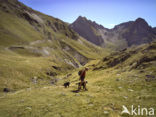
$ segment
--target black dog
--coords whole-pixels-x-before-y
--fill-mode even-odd
[[[70,83],[71,82],[65,82],[63,86],[66,88],[69,87]]]

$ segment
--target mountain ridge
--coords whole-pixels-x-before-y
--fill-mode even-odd
[[[105,26],[100,25],[93,21],[89,20],[87,20],[87,18],[80,16],[69,26],[73,29],[73,30],[77,32],[78,34],[86,39],[91,42],[97,45],[105,48],[106,47],[115,47],[115,49],[121,49],[132,46],[133,45],[139,45],[144,43],[148,43],[156,39],[156,36],[154,32],[154,28],[153,28],[150,26],[148,24],[143,18],[138,18],[134,21],[130,21],[118,24],[119,25],[114,26],[114,28],[110,29],[103,27]],[[120,47],[122,44],[122,42],[124,46],[120,48]],[[120,44],[116,46],[116,43],[118,43]]]

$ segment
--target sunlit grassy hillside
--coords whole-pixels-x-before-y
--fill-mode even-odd
[[[155,43],[148,45],[144,45],[132,50],[137,52],[130,56],[125,60],[113,66],[108,65],[103,63],[107,62],[103,60],[95,60],[91,61],[86,65],[90,68],[86,75],[86,79],[88,82],[87,87],[88,91],[81,90],[80,92],[76,93],[77,88],[77,84],[75,84],[79,82],[78,69],[72,72],[68,72],[72,75],[68,76],[61,75],[57,76],[62,79],[58,81],[55,85],[48,85],[40,87],[39,85],[34,85],[29,88],[13,92],[7,94],[1,93],[0,112],[3,117],[15,116],[24,117],[30,116],[31,117],[35,116],[40,117],[44,116],[45,117],[62,117],[60,116],[66,117],[70,116],[75,117],[111,117],[130,117],[126,114],[122,115],[122,104],[129,108],[133,105],[137,108],[139,104],[143,108],[156,108],[155,102],[156,98],[155,88],[156,86],[156,69],[155,65],[156,63],[155,59],[150,59],[155,57]],[[127,52],[131,51],[132,47],[131,49],[123,51],[125,52],[114,53],[114,55],[107,56],[109,62],[109,58],[112,63],[114,57],[118,60],[121,60],[121,57],[125,56]],[[62,86],[64,82],[68,81],[72,82],[70,88],[65,88]],[[135,65],[128,64],[133,60],[138,61],[142,60],[138,66],[134,67]],[[144,56],[148,55],[150,53],[149,59],[141,59],[141,53],[145,51]],[[141,116],[146,117],[146,115]]]
[[[71,29],[70,29],[66,23],[60,20],[50,16],[45,15],[30,8],[15,0],[11,0],[7,1],[6,0],[2,0],[0,6],[0,66],[0,75],[1,79],[0,86],[0,92],[6,87],[12,90],[17,90],[23,88],[30,87],[32,84],[32,80],[34,77],[42,81],[50,84],[51,80],[55,79],[58,74],[63,74],[67,73],[72,70],[86,64],[89,61],[93,59],[100,59],[102,54],[104,56],[109,54],[109,50],[105,50],[92,44],[88,42],[82,38],[76,33]]]

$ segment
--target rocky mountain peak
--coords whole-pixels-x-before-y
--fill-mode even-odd
[[[73,24],[77,24],[82,23],[85,25],[89,25],[97,29],[107,29],[105,28],[101,25],[97,23],[94,21],[92,21],[86,18],[87,17],[79,16],[74,22]]]
[[[147,23],[144,19],[139,17],[140,18],[138,18],[134,21],[137,22]]]
[[[134,23],[137,25],[143,26],[144,27],[148,27],[149,26],[147,22],[142,18],[137,18]]]
[[[87,21],[87,18],[85,17],[79,16],[76,20],[75,22],[86,21]]]
[[[101,45],[99,44],[103,43],[102,37],[100,35],[98,31],[99,29],[103,29],[104,28],[103,26],[98,24],[94,21],[89,20],[85,17],[79,16],[76,20],[76,21],[71,24],[70,27],[81,36],[88,40],[89,41],[97,45]]]
[[[125,22],[115,26],[114,28],[110,30],[106,28],[105,28],[101,25],[98,24],[94,21],[88,20],[87,18],[80,16],[79,16],[76,21],[72,24],[70,25],[73,30],[86,39],[91,42],[97,45],[104,47],[106,46],[108,41],[113,44],[117,47],[122,48],[120,47],[122,43],[126,43],[125,46],[131,47],[129,46],[134,45],[139,45],[143,43],[148,43],[155,39],[156,35],[156,29],[149,26],[147,22],[142,18],[138,18],[134,21],[131,21]],[[118,41],[120,38],[120,43],[118,46],[116,43],[117,39]],[[122,39],[122,42],[121,41]]]

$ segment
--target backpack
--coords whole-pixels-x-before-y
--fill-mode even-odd
[[[82,73],[82,70],[81,69],[78,73],[79,77]]]

